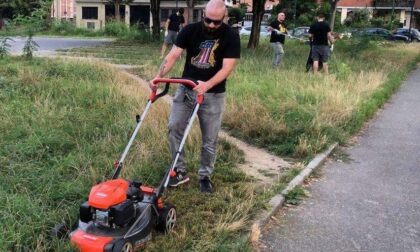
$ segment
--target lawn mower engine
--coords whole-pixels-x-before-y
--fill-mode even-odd
[[[85,223],[92,221],[101,226],[109,228],[118,228],[126,226],[134,220],[136,216],[136,203],[143,201],[144,194],[140,189],[141,183],[136,181],[131,182],[131,183],[123,179],[115,179],[117,180],[112,180],[101,183],[93,187],[90,193],[88,202],[81,205],[80,210],[80,220]]]
[[[108,252],[133,251],[144,244],[151,239],[151,231],[156,226],[158,219],[158,211],[156,208],[156,198],[150,189],[145,193],[141,188],[141,183],[137,181],[130,182],[124,179],[113,179],[95,185],[91,190],[88,201],[84,203],[80,206],[80,215],[78,228],[70,234],[72,243],[82,251],[95,252],[93,251]]]

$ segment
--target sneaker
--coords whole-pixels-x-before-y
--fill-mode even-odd
[[[200,191],[204,193],[212,193],[213,190],[212,187],[210,179],[207,177],[200,179]]]
[[[179,171],[175,168],[173,173],[170,174],[170,177],[168,185],[172,187],[175,187],[188,182],[189,181],[189,177],[185,174],[188,174],[185,172]]]

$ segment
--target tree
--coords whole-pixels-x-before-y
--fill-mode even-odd
[[[36,0],[11,0],[3,1],[4,0],[0,1],[0,18],[1,18],[5,17],[12,18],[18,15],[29,16],[34,9],[40,7],[40,2],[42,1]]]
[[[286,21],[289,28],[294,28],[294,26],[304,25],[305,26],[310,25],[314,20],[315,15],[316,15],[315,11],[317,10],[317,6],[316,1],[312,0],[282,0],[280,4],[276,5],[272,10],[272,17],[276,17],[279,12],[281,11],[285,12],[286,16]]]
[[[151,0],[151,9],[153,25],[152,28],[152,34],[154,39],[159,39],[160,37],[160,19],[159,15],[160,9],[160,0]]]
[[[330,7],[330,11],[329,20],[331,30],[333,31],[335,22],[336,9],[337,5],[340,0],[329,0]]]
[[[120,7],[122,4],[127,5],[131,4],[134,0],[109,0],[110,3],[114,5],[115,9],[115,17],[117,22],[119,22],[121,21],[120,8]]]
[[[193,19],[193,14],[194,6],[196,5],[197,1],[198,0],[186,0],[186,2],[188,9],[188,23],[192,23]]]
[[[246,9],[246,5],[245,8],[242,7],[243,5],[239,8],[229,8],[228,11],[229,20],[229,24],[235,24],[239,22],[243,21],[244,15],[245,17]]]
[[[250,37],[248,43],[248,48],[254,48],[258,47],[259,43],[260,31],[260,27],[263,15],[264,15],[264,10],[265,0],[253,0],[253,7],[252,14],[253,12],[252,21],[252,27]]]
[[[6,37],[1,40],[0,41],[0,59],[1,59],[7,56],[10,52],[11,45],[8,41],[14,42],[14,40],[8,37]]]
[[[36,51],[38,51],[39,46],[33,39],[33,35],[34,35],[32,31],[30,31],[28,37],[28,38],[25,43],[23,49],[23,55],[29,60],[33,58],[33,53]]]

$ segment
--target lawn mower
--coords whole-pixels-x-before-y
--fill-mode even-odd
[[[164,90],[158,94],[155,90],[151,93],[144,111],[141,116],[136,116],[137,125],[120,159],[114,165],[115,170],[110,180],[99,183],[92,187],[88,200],[80,206],[79,219],[70,235],[71,243],[82,252],[130,252],[144,246],[152,237],[152,230],[156,229],[161,231],[168,232],[174,228],[177,216],[175,207],[165,201],[170,175],[174,173],[174,169],[198,110],[203,100],[203,96],[199,95],[194,109],[190,117],[182,139],[172,163],[168,168],[159,186],[155,187],[144,186],[139,180],[130,181],[119,177],[127,154],[152,103],[168,93],[169,84],[181,84],[193,89],[198,83],[187,79],[163,78],[154,80],[154,84],[166,83]]]

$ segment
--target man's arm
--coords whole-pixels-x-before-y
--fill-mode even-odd
[[[156,90],[158,86],[153,84],[153,80],[157,78],[163,78],[172,68],[177,60],[181,55],[183,51],[183,49],[174,45],[171,50],[168,54],[164,59],[160,67],[158,72],[154,78],[149,82],[149,86],[152,90]]]
[[[332,45],[335,41],[334,36],[333,37],[332,32],[328,32],[327,37],[328,35],[328,39]]]
[[[170,20],[169,17],[165,23],[165,31],[168,31],[168,29],[170,22]]]
[[[236,58],[226,58],[224,59],[223,60],[223,65],[221,69],[210,79],[207,81],[198,81],[199,85],[193,89],[199,95],[206,93],[208,90],[222,82],[225,79],[230,75],[234,68],[236,64],[237,60]]]

